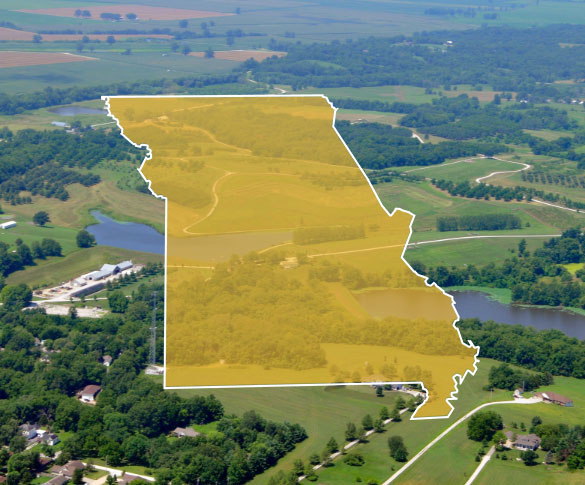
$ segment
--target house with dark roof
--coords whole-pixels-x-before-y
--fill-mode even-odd
[[[54,465],[50,471],[53,475],[65,477],[69,479],[73,477],[75,470],[78,469],[82,470],[86,467],[81,461],[77,460],[71,460],[62,466]]]
[[[567,407],[573,407],[573,401],[567,397],[551,391],[547,391],[545,392],[539,392],[535,394],[535,396],[542,399],[544,403],[550,403],[559,405]]]
[[[90,402],[94,402],[98,393],[101,391],[101,386],[97,385],[87,385],[80,393],[80,397],[81,401]]]
[[[536,451],[540,446],[541,442],[541,438],[535,434],[517,435],[511,431],[507,431],[504,433],[508,439],[505,445],[508,449],[513,447],[524,451],[529,450]]]

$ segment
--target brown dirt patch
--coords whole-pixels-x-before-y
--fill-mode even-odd
[[[220,12],[172,8],[136,5],[128,5],[92,6],[69,7],[25,10],[18,10],[21,12],[64,17],[75,17],[75,13],[76,9],[87,10],[91,13],[91,19],[95,19],[99,20],[102,13],[116,13],[124,16],[129,13],[135,13],[139,20],[175,20],[226,16],[234,14]]]
[[[462,94],[466,94],[470,97],[475,97],[481,102],[493,102],[495,94],[501,94],[501,92],[486,90],[482,91],[470,90],[453,90],[449,91],[443,90],[442,93],[447,97],[456,97]],[[515,99],[517,93],[513,93],[513,98],[511,99]],[[502,100],[502,104],[507,101]]]
[[[246,50],[231,50],[229,51],[215,51],[214,56],[217,59],[236,61],[241,62],[251,58],[259,62],[275,55],[282,58],[287,53],[278,51],[268,51]],[[189,55],[197,57],[204,57],[206,52],[191,52]]]
[[[96,40],[105,41],[109,35],[108,34],[40,34],[44,42],[63,41],[79,41],[86,35],[87,35],[90,40]],[[32,41],[34,36],[36,33],[32,32],[0,27],[0,41]],[[137,38],[149,38],[172,39],[171,35],[157,34],[150,35],[148,34],[113,34],[114,38],[117,40]]]
[[[64,63],[81,61],[98,60],[94,58],[64,53],[50,53],[10,51],[0,51],[0,68],[15,67]]]

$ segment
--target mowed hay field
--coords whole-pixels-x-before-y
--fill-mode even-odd
[[[213,17],[229,16],[234,14],[210,11],[172,8],[126,4],[128,5],[83,6],[41,9],[23,10],[18,10],[21,12],[55,16],[76,18],[75,12],[78,10],[88,10],[91,14],[91,19],[100,19],[101,13],[110,13],[119,14],[123,16],[130,13],[136,14],[139,20],[174,20]]]
[[[110,34],[37,34],[36,32],[32,32],[2,27],[0,27],[0,41],[33,41],[35,35],[41,35],[43,41],[51,42],[58,41],[75,41],[82,40],[86,35],[91,40],[95,40],[106,41]],[[138,38],[150,38],[171,39],[173,36],[162,34],[111,34],[116,39],[116,40]]]
[[[98,60],[91,57],[75,55],[66,53],[52,53],[30,52],[4,51],[0,53],[0,68],[16,67],[42,65],[50,64],[67,63],[82,61]]]
[[[264,60],[273,56],[282,57],[287,54],[285,52],[275,51],[242,50],[231,50],[227,51],[218,51],[214,52],[214,57],[218,59],[236,61],[241,62],[251,58],[259,62]],[[189,55],[196,57],[204,57],[206,52],[191,52]]]

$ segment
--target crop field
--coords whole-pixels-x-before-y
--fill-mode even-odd
[[[75,14],[77,10],[88,10],[91,14],[89,18],[94,18],[99,19],[102,13],[112,13],[121,15],[123,17],[130,13],[135,14],[139,20],[169,20],[192,19],[226,16],[231,14],[209,11],[149,6],[131,4],[127,5],[94,5],[86,6],[81,5],[73,7],[50,8],[46,9],[18,10],[21,12],[44,15],[75,18],[80,16]]]
[[[0,68],[5,68],[29,66],[48,65],[54,64],[69,63],[84,61],[96,60],[95,58],[65,53],[28,52],[4,51],[0,51]]]
[[[35,35],[39,35],[34,32],[25,31],[2,27],[0,27],[0,41],[33,41]],[[57,41],[75,41],[82,40],[85,34],[42,34],[42,41],[54,42]],[[173,36],[162,34],[114,34],[113,36],[115,40],[138,38],[150,38],[171,39]],[[105,41],[109,36],[109,34],[87,34],[88,40],[96,40]]]
[[[105,246],[96,246],[88,249],[77,250],[62,258],[49,258],[36,266],[12,273],[7,278],[7,284],[14,284],[25,283],[34,288],[48,287],[71,279],[77,276],[99,268],[103,263],[114,264],[124,260],[131,260],[135,263],[162,262],[162,255],[133,251]]]
[[[245,50],[229,50],[225,51],[218,51],[214,52],[214,58],[225,60],[242,62],[251,58],[259,62],[273,56],[281,57],[287,54],[285,52],[273,51]],[[198,57],[205,57],[205,52],[192,52],[188,55]]]

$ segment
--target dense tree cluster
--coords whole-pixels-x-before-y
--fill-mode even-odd
[[[534,390],[541,386],[553,384],[553,376],[549,373],[530,373],[520,370],[514,369],[506,363],[497,366],[493,366],[490,370],[488,378],[488,388],[496,388],[510,390],[518,389],[519,388],[528,391]]]
[[[79,135],[66,133],[62,131],[38,131],[27,129],[5,138],[5,143],[0,144],[0,196],[12,204],[25,203],[30,201],[30,196],[21,196],[21,191],[29,192],[32,196],[39,195],[44,197],[65,200],[69,197],[66,186],[77,182],[87,187],[100,183],[100,176],[87,170],[103,160],[128,160],[140,158],[141,152],[128,143],[116,132],[90,131]]]
[[[503,422],[501,416],[497,413],[493,411],[481,411],[483,412],[478,412],[471,416],[467,424],[467,437],[475,441],[491,440],[497,431],[503,429]]]
[[[437,229],[442,232],[451,231],[460,231],[497,230],[518,229],[522,227],[521,219],[517,215],[502,213],[495,213],[493,214],[485,214],[461,216],[445,216],[437,217]]]
[[[35,264],[35,260],[41,260],[51,256],[62,256],[62,248],[58,241],[50,238],[44,238],[40,241],[34,241],[29,246],[18,238],[15,242],[15,248],[3,242],[0,242],[0,275],[7,276],[14,272],[22,269],[26,266],[30,266]]]
[[[402,127],[394,128],[386,124],[374,123],[360,123],[352,124],[346,121],[338,121],[335,126],[360,164],[363,168],[374,169],[381,169],[394,166],[432,165],[441,163],[448,159],[472,156],[479,154],[493,155],[510,151],[505,145],[493,143],[469,142],[441,142],[436,144],[420,143],[417,139],[412,137],[412,132],[408,129]]]
[[[438,31],[417,33],[410,38],[399,36],[388,38],[370,38],[341,42],[302,44],[271,42],[271,48],[288,51],[288,56],[261,62],[248,61],[242,66],[242,70],[252,70],[256,79],[271,84],[288,84],[297,89],[308,86],[321,87],[396,85],[408,85],[426,87],[450,86],[459,84],[492,85],[496,91],[517,91],[520,99],[544,100],[561,96],[565,87],[548,84],[558,79],[577,79],[581,77],[580,64],[585,57],[585,48],[580,44],[585,27],[578,25],[555,25],[520,30],[509,27],[494,27],[461,31]],[[442,46],[448,39],[454,44],[446,49]],[[561,43],[577,45],[569,48],[562,47]]]
[[[543,330],[539,331],[529,327],[496,323],[491,321],[481,322],[476,319],[464,319],[457,324],[465,341],[469,339],[480,347],[480,356],[487,358],[491,358],[537,371],[545,375],[557,375],[574,377],[580,379],[585,379],[585,342],[569,337],[558,330]]]
[[[147,364],[153,291],[158,290],[158,320],[162,323],[162,285],[142,286],[129,299],[125,312],[95,320],[69,316],[48,316],[42,310],[23,312],[16,306],[3,305],[0,309],[0,376],[0,444],[10,446],[11,456],[0,464],[7,467],[16,483],[28,483],[39,468],[38,452],[23,450],[18,426],[23,423],[36,423],[71,434],[64,440],[58,464],[73,459],[103,458],[112,466],[139,465],[150,467],[160,483],[225,483],[242,484],[272,465],[306,436],[305,430],[296,424],[269,422],[251,410],[240,418],[233,415],[225,416],[222,405],[213,395],[183,398],[169,392],[140,372]],[[171,440],[166,437],[175,427],[207,423],[217,421],[217,429],[193,438]],[[95,407],[80,403],[74,394],[88,384],[102,385]],[[157,358],[162,359],[163,344],[162,331],[157,337]],[[115,357],[109,369],[100,362],[105,354]],[[5,287],[2,298],[9,288],[16,296],[22,293],[19,287]]]
[[[105,92],[111,95],[185,93],[214,94],[259,94],[267,91],[262,86],[240,83],[240,73],[220,75],[205,75],[173,79],[142,80],[137,82],[127,82],[105,85],[64,88],[57,89],[49,87],[42,91],[17,95],[8,95],[0,92],[0,113],[9,115],[40,108],[60,105],[99,98]]]

